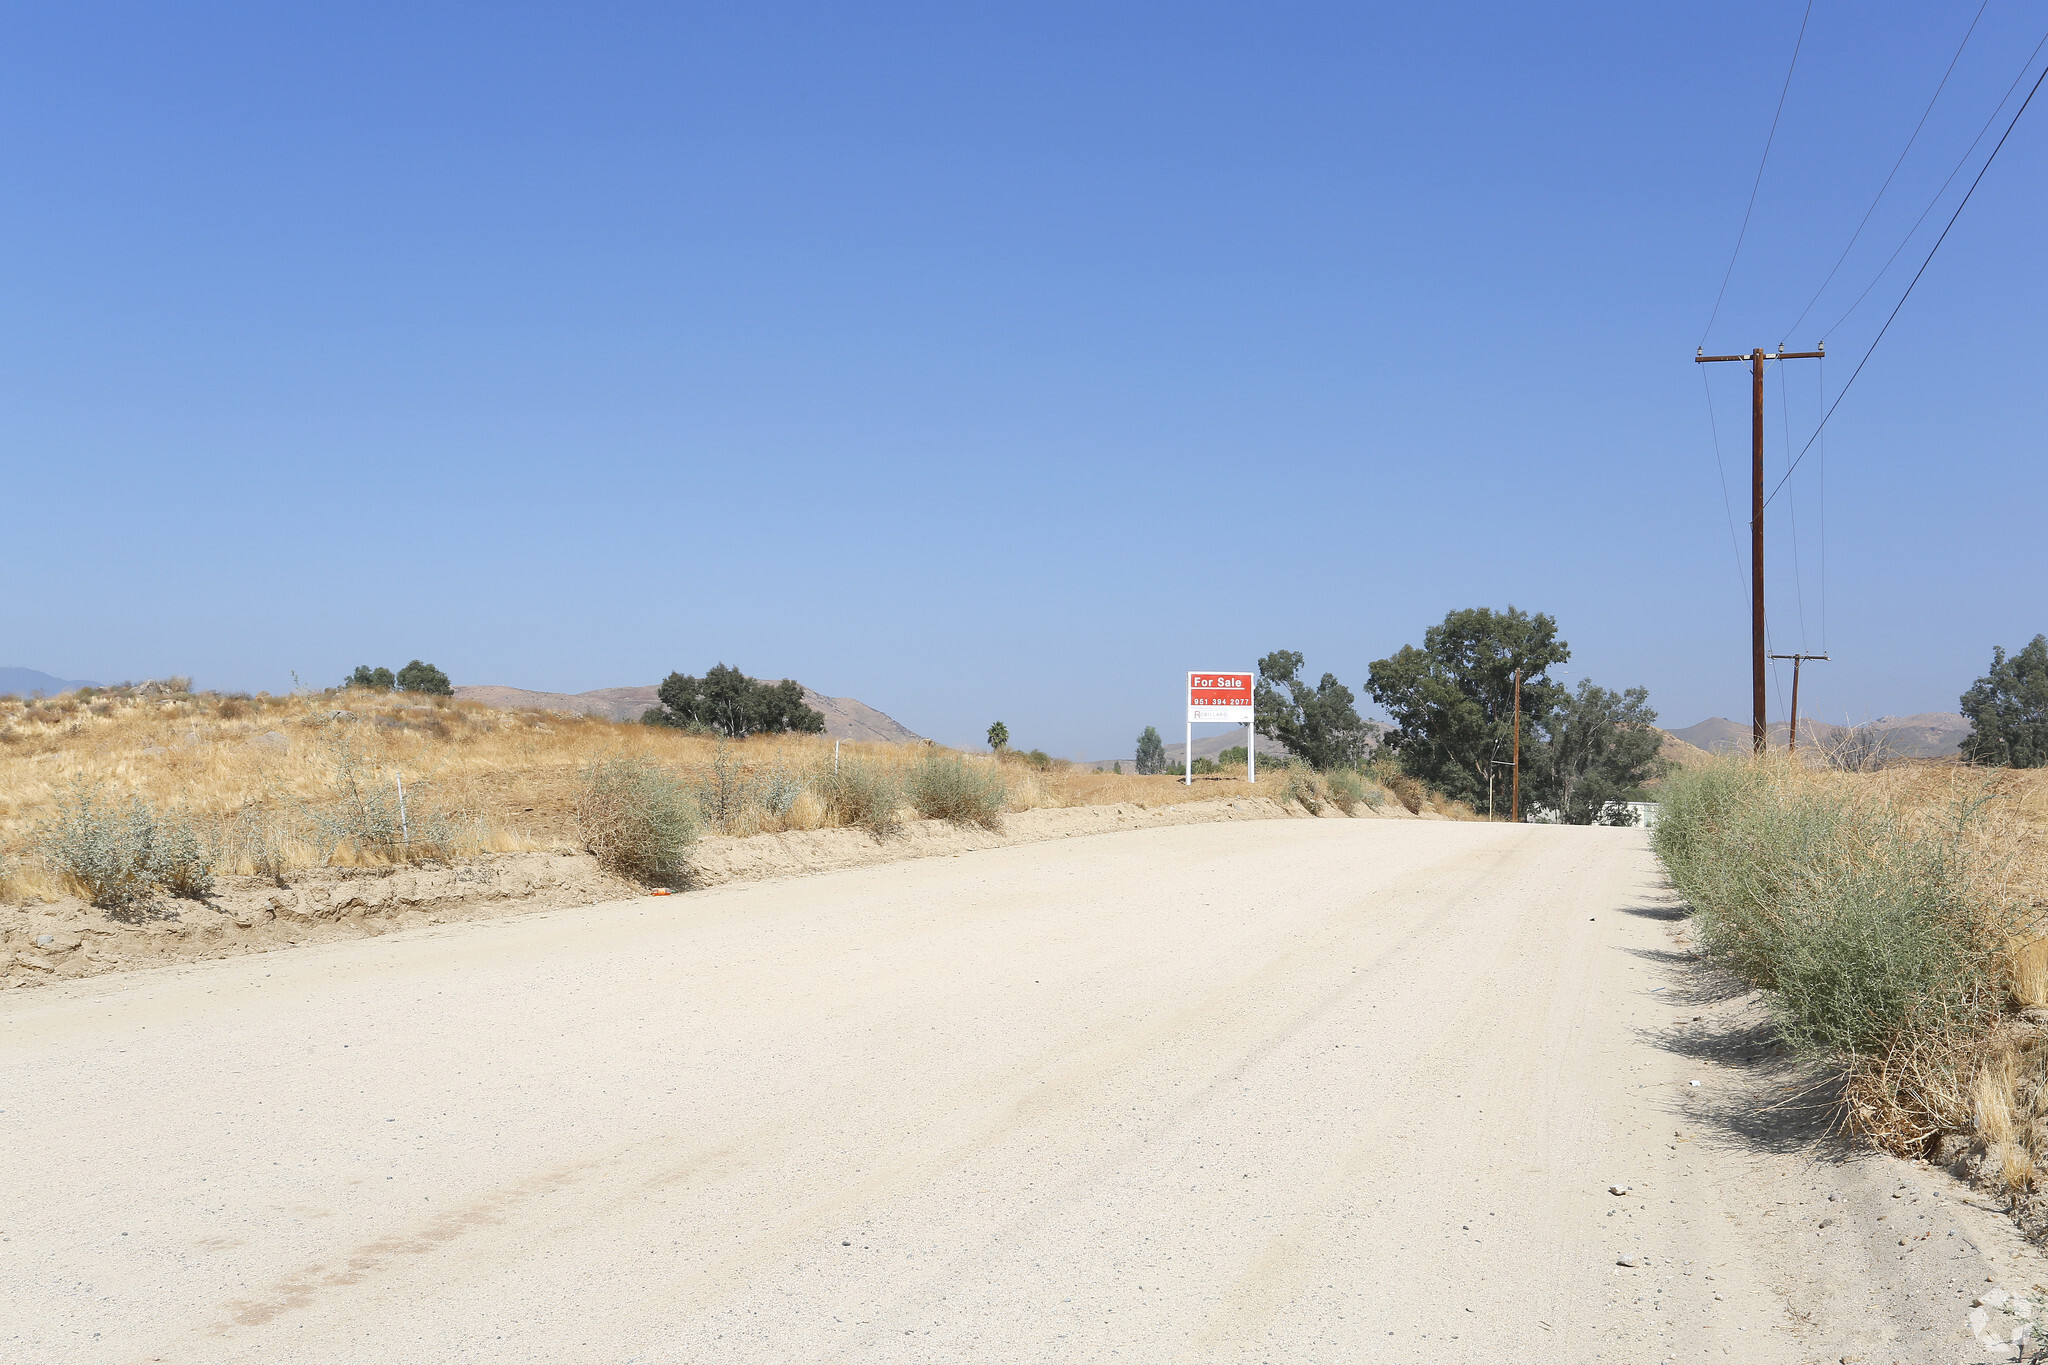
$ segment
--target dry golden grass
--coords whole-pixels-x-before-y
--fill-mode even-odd
[[[352,691],[285,697],[171,693],[60,697],[38,701],[0,700],[0,900],[54,897],[70,889],[34,859],[36,825],[54,814],[70,785],[79,780],[192,814],[220,850],[220,871],[256,876],[265,851],[244,831],[267,830],[284,867],[379,861],[379,855],[323,841],[296,815],[331,799],[343,745],[365,780],[388,792],[402,776],[411,811],[445,817],[457,853],[548,849],[575,846],[575,804],[582,771],[598,758],[647,758],[698,784],[712,772],[718,741],[671,729],[551,712],[504,711],[449,699]],[[1116,775],[1056,761],[1042,769],[1020,756],[966,756],[966,762],[1000,767],[1011,810],[1123,803],[1151,806],[1239,796],[1277,796],[1279,772],[1253,786],[1231,769],[1182,786],[1177,776]],[[818,736],[753,737],[730,747],[742,771],[756,777],[779,771],[799,779],[832,763],[835,741]],[[898,778],[923,757],[925,746],[845,743],[840,757]],[[780,815],[756,813],[746,832],[823,828],[834,822],[824,805],[808,790]]]

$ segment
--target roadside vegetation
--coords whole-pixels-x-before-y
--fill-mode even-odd
[[[582,772],[574,812],[578,837],[591,854],[610,871],[645,883],[672,884],[685,880],[688,853],[698,836],[701,811],[688,788],[668,770],[644,757],[597,758]]]
[[[1665,781],[1652,844],[1690,907],[1702,951],[1762,992],[1786,1045],[1844,1078],[1842,1124],[1886,1151],[1961,1164],[2005,1190],[2037,1236],[2048,1224],[2041,1188],[2048,1165],[2048,774],[1992,771],[1954,764],[1894,765],[1872,773],[1806,766],[1777,755],[1764,759],[1726,758],[1680,771]]]
[[[1459,815],[1459,809],[1361,772],[1355,780],[1261,761],[1258,785],[1246,784],[1243,762],[1215,764],[1190,788],[1178,776],[1099,772],[1025,748],[978,756],[927,745],[840,743],[809,730],[776,699],[726,715],[748,732],[737,738],[701,718],[642,724],[547,711],[503,711],[386,681],[367,666],[368,684],[286,697],[195,693],[181,680],[25,701],[0,697],[0,903],[80,897],[125,915],[149,901],[206,895],[214,877],[261,877],[283,887],[306,869],[447,865],[498,852],[589,851],[615,871],[649,883],[674,884],[694,839],[847,827],[885,840],[919,817],[997,829],[1008,814],[1032,809],[1128,803],[1147,807],[1231,797],[1295,798],[1306,811],[1370,811],[1392,801],[1410,812]],[[707,692],[701,679],[694,690],[670,689],[684,702]],[[781,731],[750,727],[796,721]]]

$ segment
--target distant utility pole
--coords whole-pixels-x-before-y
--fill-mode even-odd
[[[1519,823],[1519,724],[1520,670],[1516,669],[1514,675],[1514,727],[1512,757],[1513,774],[1512,779],[1511,822]]]
[[[1795,666],[1791,698],[1791,708],[1788,735],[1788,755],[1796,751],[1800,670],[1804,661],[1830,661],[1827,653],[1813,654],[1794,653],[1770,655],[1771,659],[1792,660]]]
[[[1765,603],[1764,590],[1764,364],[1768,361],[1824,357],[1824,344],[1812,353],[1793,353],[1782,350],[1782,342],[1780,352],[1768,354],[1759,348],[1746,355],[1696,355],[1696,363],[1748,361],[1752,367],[1752,563],[1751,568],[1753,695],[1753,745],[1756,755],[1765,753],[1767,732]]]

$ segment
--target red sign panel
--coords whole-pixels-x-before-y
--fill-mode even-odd
[[[1189,674],[1189,704],[1194,705],[1231,706],[1251,706],[1253,694],[1253,673],[1207,673],[1195,672]]]
[[[1253,708],[1254,674],[1247,672],[1189,672],[1189,720],[1240,723],[1250,723]]]

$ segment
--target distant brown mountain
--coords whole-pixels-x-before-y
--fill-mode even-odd
[[[503,709],[542,709],[601,715],[618,720],[636,720],[649,708],[659,704],[656,686],[604,688],[577,694],[542,692],[500,685],[467,685],[454,688],[456,697]],[[883,713],[855,699],[827,697],[805,687],[804,702],[824,715],[828,737],[864,742],[901,743],[919,742],[923,738]]]
[[[1943,757],[1955,754],[1969,731],[1968,720],[1956,713],[1922,713],[1903,717],[1885,716],[1858,727],[1882,734],[1895,752],[1906,757]],[[1750,725],[1717,716],[1685,728],[1666,732],[1706,752],[1741,751],[1751,747],[1752,734]],[[1825,744],[1849,727],[1817,719],[1801,718],[1799,741]],[[1779,721],[1769,727],[1767,743],[1775,747],[1785,746],[1788,726]]]
[[[1659,756],[1677,767],[1682,768],[1709,761],[1709,753],[1668,731],[1659,731],[1663,736]]]

